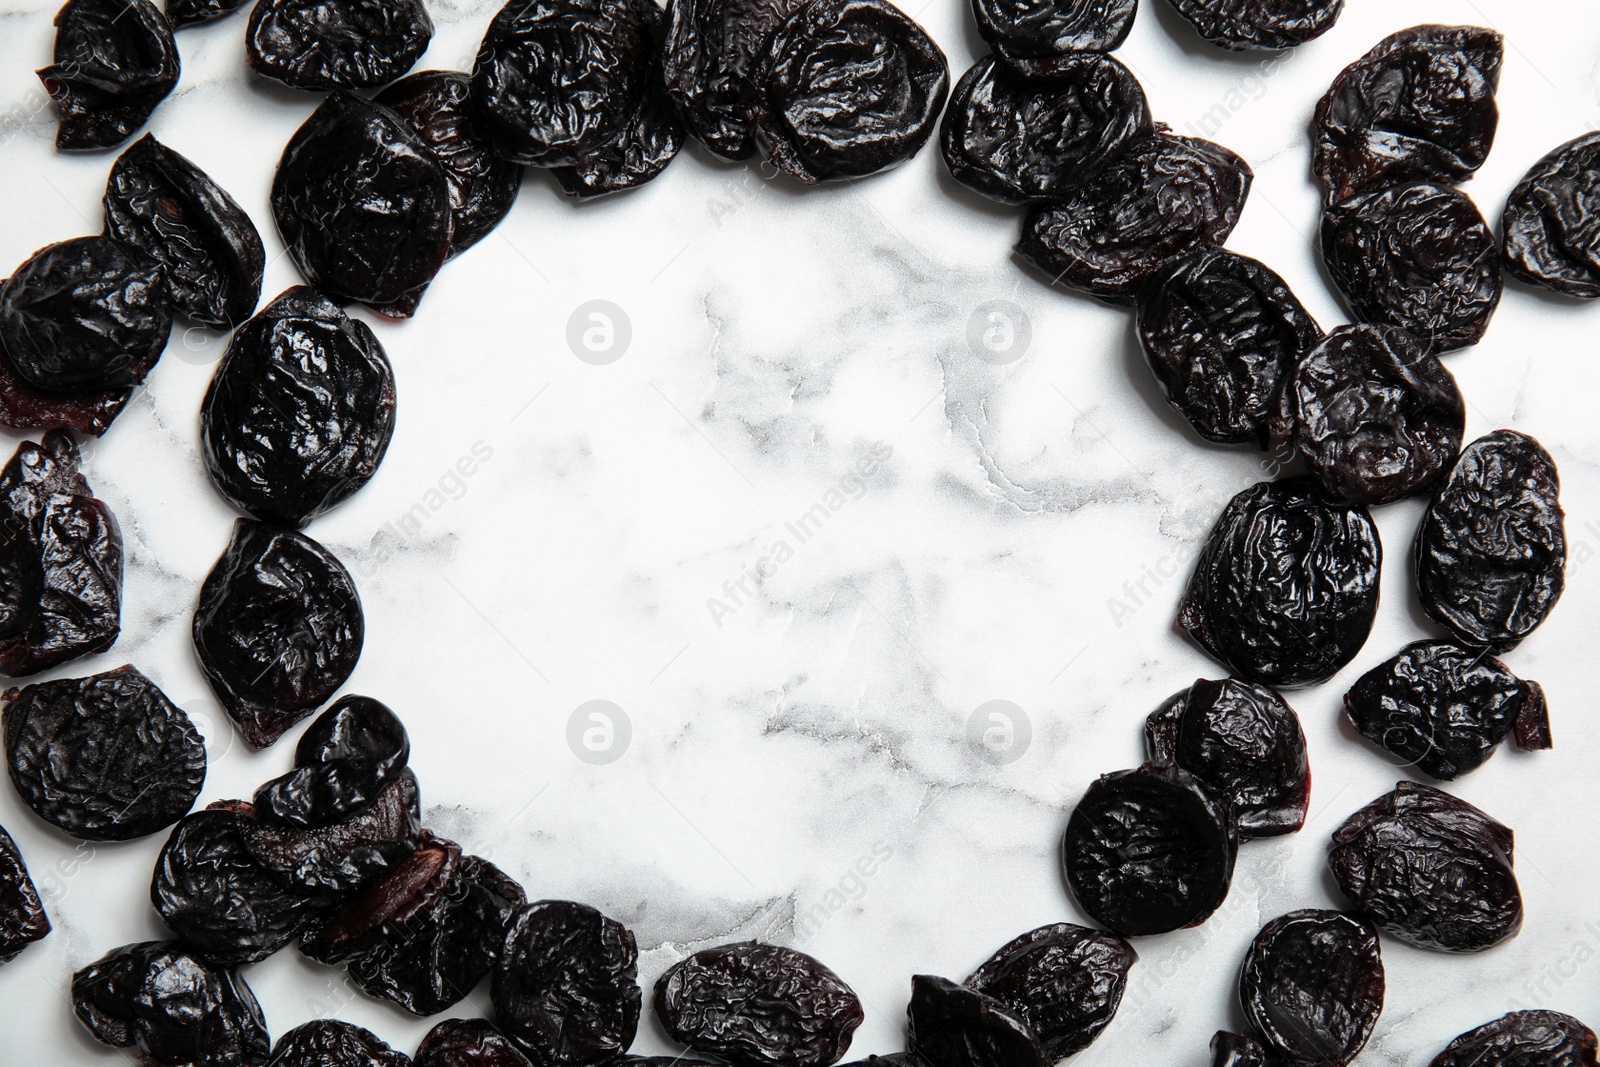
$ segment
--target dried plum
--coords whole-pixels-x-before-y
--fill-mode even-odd
[[[1109,52],[1121,46],[1131,30],[1139,0],[971,0],[979,35],[997,52],[1008,57],[1039,57],[1080,52]]]
[[[1553,741],[1549,719],[1547,702],[1542,687],[1536,682],[1522,680],[1526,691],[1513,724],[1513,737],[1518,748],[1528,751],[1539,751],[1553,749]]]
[[[1139,957],[1121,937],[1062,922],[1026,933],[1006,944],[965,981],[966,986],[1003,1003],[1031,1029],[1051,1061],[1057,1061],[1089,1047],[1111,1021],[1124,995],[1128,972]]]
[[[206,777],[206,754],[203,742],[190,720],[155,684],[132,666],[124,666],[92,677],[52,680],[5,692],[4,739],[9,775],[21,798],[37,815],[75,838],[102,841],[127,840],[151,834],[177,821],[192,808]]]
[[[410,1067],[411,1059],[389,1046],[369,1030],[337,1019],[319,1019],[301,1025],[282,1035],[273,1047],[269,1067]]]
[[[1062,841],[1062,860],[1066,881],[1080,907],[1091,918],[1124,937],[1163,933],[1202,923],[1223,901],[1230,886],[1237,846],[1237,830],[1225,802],[1189,772],[1172,765],[1147,764],[1141,768],[1104,775],[1091,785],[1074,809]]]
[[[424,1036],[413,1057],[413,1067],[532,1067],[531,1063],[511,1041],[486,1019],[452,1019],[438,1023]]]
[[[1501,34],[1483,27],[1420,25],[1392,34],[1340,73],[1316,107],[1312,126],[1313,171],[1332,204],[1360,192],[1408,181],[1458,182],[1470,177],[1483,164],[1491,148],[1498,123],[1497,90],[1503,54]]]
[[[1278,49],[1292,48],[1319,37],[1330,29],[1342,13],[1343,0],[1169,0],[1172,6],[1202,38],[1219,47],[1231,50]]]
[[[246,60],[254,72],[303,90],[328,90],[378,87],[405,74],[425,52],[435,29],[422,0],[258,0],[251,13],[246,32]]]
[[[1217,1031],[1209,1044],[1212,1055],[1212,1067],[1269,1067],[1266,1051],[1253,1037],[1224,1031]]]
[[[1035,61],[1023,69],[990,55],[981,59],[960,78],[940,126],[942,154],[952,176],[960,183],[992,199],[1011,204],[1046,203],[1057,200],[1154,131],[1144,91],[1135,77],[1114,58],[1091,53]]]
[[[260,819],[309,829],[330,825],[366,808],[382,788],[405,768],[410,755],[409,738],[401,721],[387,706],[372,698],[353,695],[342,698],[316,718],[297,743],[294,770],[260,786],[253,799]]]
[[[1383,1008],[1385,977],[1377,930],[1368,922],[1336,911],[1301,910],[1273,919],[1258,933],[1247,953],[1237,990],[1244,1015],[1265,1046],[1292,1062],[1344,1067],[1366,1046]]]
[[[0,826],[0,964],[16,957],[24,948],[48,935],[52,927],[19,849],[4,828]]]
[[[165,12],[174,29],[178,29],[211,21],[230,14],[243,6],[248,0],[166,0]]]
[[[260,1007],[245,981],[230,968],[215,966],[187,952],[173,942],[143,942],[115,949],[73,975],[72,1000],[78,1019],[98,1041],[115,1048],[132,1048],[140,1062],[167,1067],[257,1067],[267,1061],[270,1041]]]
[[[1590,299],[1600,296],[1600,231],[1596,231],[1595,220],[1600,218],[1600,131],[1581,136],[1551,151],[1531,167],[1510,194],[1502,216],[1505,268],[1523,281],[1569,296]]]
[[[1179,607],[1177,625],[1210,654],[1243,676],[1280,688],[1307,685],[1326,680],[1355,658],[1370,632],[1378,604],[1382,552],[1377,530],[1366,507],[1336,503],[1312,479],[1301,477],[1257,483],[1232,498],[1205,542]]]
[[[913,992],[908,1008],[910,1045],[930,1067],[1050,1067],[1053,1063],[1026,1022],[1000,1001],[940,977],[917,974],[912,978]]]
[[[132,398],[132,388],[90,391],[70,394],[42,390],[22,379],[12,364],[0,337],[0,426],[18,430],[70,429],[81,436],[101,436]]]
[[[636,1034],[643,999],[637,980],[637,950],[633,932],[591,907],[566,901],[539,901],[521,908],[511,925],[493,974],[492,997],[497,1023],[542,1067],[585,1067],[607,1063],[626,1051]]]
[[[364,888],[401,863],[416,849],[420,836],[420,799],[415,775],[408,768],[389,783],[366,810],[332,826],[309,830],[274,826],[246,816],[239,823],[248,849],[256,861],[290,885],[305,891],[345,895]],[[251,806],[235,802],[232,806],[244,816],[251,814]]]
[[[88,150],[110,148],[120,144],[142,126],[179,80],[180,63],[170,23],[160,10],[146,0],[68,0],[55,17],[56,34],[53,64],[37,72],[47,92],[60,108],[60,122],[55,145],[60,150]]]
[[[1543,622],[1563,592],[1567,547],[1557,471],[1553,460],[1534,438],[1511,430],[1498,430],[1472,442],[1461,453],[1445,482],[1437,489],[1419,527],[1415,543],[1415,566],[1422,605],[1428,615],[1466,645],[1504,652],[1514,647]]]
[[[193,639],[203,670],[226,711],[252,748],[264,748],[309,714],[346,681],[359,658],[364,638],[364,616],[350,573],[326,549],[306,536],[242,518],[236,522],[230,545],[203,583],[193,625]]]
[[[1515,937],[1522,924],[1523,904],[1513,867],[1513,832],[1470,804],[1440,790],[1416,783],[1400,782],[1396,788],[1355,813],[1334,834],[1329,863],[1339,887],[1359,912],[1388,934],[1413,945],[1450,952],[1478,952]]]
[[[746,160],[756,153],[753,110],[757,89],[750,79],[769,34],[801,4],[804,0],[669,0],[663,61],[666,90],[688,131],[713,154],[728,161]]]
[[[1268,445],[1270,420],[1281,385],[1301,358],[1321,339],[1321,331],[1281,277],[1258,261],[1220,248],[1207,248],[1171,263],[1152,274],[1139,296],[1137,328],[1144,354],[1169,403],[1203,437],[1216,443]]]
[[[789,948],[755,942],[742,942],[704,950],[682,960],[664,973],[656,983],[653,1000],[656,1013],[671,1037],[695,1050],[737,1064],[762,1064],[777,1067],[828,1067],[842,1058],[865,1014],[855,993],[835,973],[810,956]]]
[[[1597,1067],[1597,1037],[1594,1031],[1574,1017],[1549,1010],[1513,1011],[1459,1036],[1429,1063],[1429,1067]]]
[[[751,77],[757,89],[754,109],[756,141],[782,171],[805,183],[860,178],[892,167],[916,155],[932,134],[948,94],[948,68],[945,55],[921,27],[886,0],[812,0],[794,11],[772,32]]]
[[[1245,160],[1219,144],[1199,139],[1159,133],[1138,143],[1086,183],[1069,192],[1059,204],[1032,208],[1025,220],[1017,249],[1020,256],[1050,276],[1052,281],[1114,303],[1132,303],[1148,278],[1167,263],[1207,247],[1221,245],[1237,223],[1254,177]]]

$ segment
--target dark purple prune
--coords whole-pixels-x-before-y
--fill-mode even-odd
[[[1003,1003],[1029,1026],[1052,1062],[1088,1048],[1112,1020],[1124,994],[1128,973],[1138,956],[1131,946],[1120,937],[1065,922],[1035,929],[1006,944],[965,981],[966,986]]]
[[[19,849],[4,828],[0,826],[0,964],[16,957],[25,947],[48,936],[52,927]]]
[[[81,436],[101,436],[132,397],[132,388],[91,391],[71,394],[42,390],[23,379],[15,369],[0,337],[0,426],[18,430],[36,430],[70,429]]]
[[[53,63],[37,73],[61,114],[55,147],[62,150],[110,149],[130,137],[146,120],[179,80],[180,62],[170,24],[162,12],[146,0],[68,0],[55,17],[56,34]]]
[[[422,1039],[412,1059],[413,1067],[533,1067],[531,1063],[508,1037],[504,1036],[488,1019],[452,1019],[438,1023]]]
[[[1038,57],[1085,52],[1109,52],[1121,46],[1131,31],[1139,0],[971,0],[978,33],[996,52],[1009,58]]]
[[[545,900],[526,905],[517,912],[495,965],[491,992],[497,1024],[541,1067],[586,1067],[610,1062],[628,1049],[637,1031],[643,995],[637,982],[637,949],[633,932],[591,907],[573,902]]]
[[[1152,274],[1139,295],[1137,328],[1144,354],[1170,405],[1207,441],[1268,447],[1270,418],[1282,383],[1302,357],[1320,340],[1323,333],[1280,276],[1258,261],[1220,248],[1207,248],[1171,263]]]
[[[1159,132],[1137,144],[1087,182],[1067,193],[1059,204],[1032,208],[1025,220],[1016,252],[1059,284],[1116,303],[1132,303],[1150,276],[1168,263],[1208,247],[1220,246],[1236,225],[1253,180],[1253,172],[1245,161],[1220,144]]]
[[[193,625],[193,638],[201,666],[223,706],[252,748],[264,748],[309,714],[343,684],[355,667],[364,640],[364,619],[355,586],[348,572],[331,553],[307,536],[241,518],[236,522],[230,545],[203,583]]]
[[[1554,748],[1549,719],[1547,701],[1542,687],[1536,682],[1522,680],[1526,693],[1513,724],[1513,737],[1518,748],[1527,751],[1540,751]]]
[[[107,235],[126,246],[132,246],[163,265],[168,298],[173,309],[202,324],[228,330],[251,316],[260,298],[265,250],[253,222],[234,200],[191,161],[147,135],[121,154],[113,167],[103,199]]]
[[[946,164],[954,180],[988,197],[1009,204],[1054,202],[1155,131],[1144,92],[1136,78],[1121,64],[1109,56],[1090,53],[1032,61],[1024,69],[994,56],[983,57],[959,79],[941,124],[941,149]]]
[[[1503,55],[1502,35],[1491,29],[1469,26],[1418,25],[1392,34],[1339,74],[1316,107],[1312,125],[1313,172],[1331,204],[1361,192],[1409,181],[1459,182],[1468,178],[1483,164],[1491,148],[1498,123],[1496,95]]]
[[[1357,325],[1337,327],[1297,363],[1284,383],[1272,429],[1276,436],[1290,440],[1331,499],[1362,505],[1380,505],[1430,489],[1442,479],[1460,451],[1465,423],[1465,401],[1451,372],[1411,334],[1394,326]]]
[[[1337,884],[1358,912],[1396,939],[1421,947],[1460,953],[1481,951],[1510,939],[1522,928],[1523,904],[1513,867],[1513,832],[1470,804],[1440,790],[1412,782],[1400,782],[1395,789],[1353,814],[1334,834],[1329,861]]]
[[[1206,540],[1179,607],[1177,626],[1221,662],[1245,677],[1280,688],[1313,684],[1331,677],[1356,657],[1371,630],[1378,603],[1382,551],[1377,529],[1365,506],[1338,504],[1311,478],[1301,477],[1258,483],[1233,497]]]
[[[1551,151],[1531,167],[1509,195],[1502,218],[1505,269],[1525,282],[1569,296],[1588,299],[1600,297],[1600,237],[1593,220],[1600,216],[1600,131],[1583,135]]]
[[[116,842],[141,837],[173,824],[192,808],[206,777],[206,754],[203,741],[186,714],[140,671],[126,666],[86,678],[52,680],[5,692],[4,739],[9,776],[23,801],[39,816],[75,838]]]
[[[1500,429],[1472,442],[1461,453],[1447,479],[1437,489],[1419,527],[1413,552],[1421,603],[1427,614],[1464,644],[1504,653],[1517,645],[1543,622],[1563,592],[1567,547],[1557,471],[1553,459],[1534,438],[1514,431]]]
[[[1066,881],[1078,905],[1091,918],[1124,937],[1164,933],[1204,922],[1225,899],[1231,882],[1237,846],[1237,828],[1226,804],[1196,777],[1174,765],[1147,764],[1141,768],[1104,775],[1089,787],[1072,812],[1062,842],[1062,862]]]
[[[35,674],[82,656],[103,652],[113,645],[119,633],[123,574],[123,550],[119,527],[107,504],[95,497],[79,470],[80,454],[70,434],[53,429],[37,445],[24,440],[0,475],[0,673],[16,677]]]
[[[258,0],[251,13],[246,32],[246,60],[253,71],[298,89],[317,90],[372,88],[389,83],[407,72],[426,50],[435,29],[422,0]]]
[[[1597,1067],[1597,1034],[1575,1017],[1548,1010],[1513,1011],[1457,1037],[1429,1063],[1429,1067]]]
[[[412,1067],[410,1058],[389,1046],[369,1030],[337,1019],[319,1019],[301,1025],[282,1035],[273,1047],[268,1067]]]
[[[1245,1017],[1263,1044],[1292,1063],[1344,1067],[1365,1047],[1381,1013],[1385,994],[1385,977],[1377,929],[1365,921],[1336,911],[1303,909],[1276,918],[1263,927],[1248,949],[1237,990]]]
[[[674,1039],[695,1050],[738,1065],[770,1065],[774,1067],[830,1067],[848,1050],[853,1033],[864,1019],[862,1004],[847,984],[819,961],[797,950],[751,941],[710,948],[688,957],[667,970],[655,984],[654,1005],[657,1016]]]
[[[1211,1067],[1269,1067],[1266,1051],[1253,1037],[1224,1031],[1217,1031],[1209,1044],[1212,1055]]]
[[[1008,1006],[975,990],[936,976],[916,975],[912,979],[913,991],[908,1008],[909,1026],[908,1035],[912,1048],[929,1067],[1051,1067],[1053,1062],[1027,1023]]]
[[[258,1067],[267,1061],[271,1041],[259,1006],[247,983],[230,968],[211,965],[172,942],[143,942],[115,949],[73,975],[71,1000],[79,1020],[98,1041],[115,1048],[133,1048],[139,1061],[161,1067]]]
[[[179,29],[208,22],[230,14],[243,6],[248,0],[165,0],[165,12],[174,29]]]
[[[333,826],[309,830],[271,825],[254,818],[252,805],[234,801],[228,805],[241,813],[240,826],[247,847],[256,861],[290,886],[305,891],[338,895],[352,893],[374,882],[414,853],[420,837],[420,799],[415,775],[408,768],[389,783],[367,809]]]
[[[1343,0],[1169,0],[1172,6],[1202,38],[1221,48],[1238,51],[1261,49],[1271,50],[1292,48],[1317,38],[1329,30],[1342,13]]]
[[[410,755],[408,734],[397,716],[384,704],[368,696],[344,696],[320,715],[302,735],[296,746],[294,771],[259,786],[253,799],[259,818],[308,829],[333,824],[367,807],[380,790],[405,767]]]
[[[863,177],[891,168],[914,156],[932,135],[949,91],[948,65],[944,54],[920,26],[886,0],[812,0],[792,12],[770,35],[751,76],[756,89],[754,113],[756,141],[779,169],[806,184]]]

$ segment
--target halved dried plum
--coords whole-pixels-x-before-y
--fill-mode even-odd
[[[1053,1062],[1027,1023],[1000,1001],[940,977],[917,974],[912,979],[913,991],[908,1008],[910,1045],[930,1067],[1051,1067]]]
[[[1597,1067],[1597,1034],[1575,1017],[1548,1010],[1513,1011],[1457,1037],[1429,1063],[1429,1067]]]
[[[1244,1015],[1264,1044],[1290,1062],[1340,1067],[1351,1062],[1366,1045],[1382,1011],[1385,993],[1385,977],[1377,929],[1366,921],[1336,911],[1304,910],[1283,915],[1266,924],[1249,946],[1237,989]]]
[[[165,12],[174,29],[181,29],[188,26],[201,24],[228,15],[244,6],[247,0],[166,0]]]
[[[146,120],[179,80],[180,62],[169,21],[149,0],[68,0],[55,17],[56,34],[53,63],[37,73],[61,113],[55,147],[62,150],[110,149],[130,137]]]
[[[420,798],[415,776],[408,768],[389,783],[367,809],[333,826],[307,830],[266,824],[252,817],[251,805],[236,802],[229,804],[241,813],[240,826],[247,846],[257,862],[292,886],[303,890],[337,895],[352,893],[374,882],[403,861],[415,851],[420,835]]]
[[[1588,299],[1600,297],[1600,233],[1592,222],[1600,213],[1600,131],[1583,135],[1551,151],[1532,166],[1510,194],[1502,216],[1505,268],[1521,280],[1569,296]]]
[[[318,717],[297,741],[294,770],[259,786],[253,799],[260,818],[307,829],[330,825],[362,810],[406,765],[410,752],[408,735],[398,717],[385,705],[370,697],[352,695],[341,698]]]
[[[1139,0],[971,0],[979,35],[998,53],[1011,58],[1038,57],[1085,52],[1109,52],[1121,46],[1131,31]]]
[[[251,12],[246,33],[246,57],[250,67],[259,74],[300,89],[315,90],[370,88],[383,85],[405,74],[425,52],[435,29],[422,0],[258,0]]]
[[[16,957],[24,948],[48,935],[52,927],[19,849],[4,828],[0,826],[0,964]]]
[[[1217,1031],[1209,1044],[1212,1055],[1211,1067],[1269,1067],[1266,1051],[1253,1037],[1224,1031]]]
[[[801,5],[804,0],[670,0],[667,10],[668,24],[663,58],[666,90],[688,131],[714,155],[733,162],[747,159],[756,153],[753,111],[757,89],[749,79],[771,31]]]
[[[65,393],[42,390],[23,379],[15,369],[0,337],[0,425],[17,430],[39,430],[70,429],[80,436],[101,436],[123,410],[133,395],[132,388]]]
[[[282,1035],[274,1045],[268,1067],[412,1067],[410,1058],[391,1047],[370,1031],[354,1024],[335,1019],[319,1019],[301,1025]]]
[[[1029,1026],[1052,1062],[1088,1048],[1112,1020],[1123,997],[1130,968],[1139,958],[1131,946],[1121,937],[1071,924],[1063,923],[1037,928],[1004,945],[963,984],[1004,1004]]]
[[[1175,10],[1208,42],[1229,50],[1280,49],[1292,48],[1319,37],[1330,29],[1342,13],[1343,0],[1169,0]]]
[[[418,1046],[412,1060],[412,1067],[534,1067],[509,1038],[505,1037],[488,1019],[450,1019],[439,1023],[429,1030]]]

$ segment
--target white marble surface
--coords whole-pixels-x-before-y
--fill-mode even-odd
[[[413,322],[376,327],[399,374],[399,424],[386,463],[366,490],[309,528],[351,565],[367,609],[367,648],[348,689],[388,700],[408,722],[429,825],[508,868],[532,893],[596,904],[636,929],[646,984],[688,950],[751,935],[804,946],[850,981],[868,1006],[853,1052],[898,1050],[911,972],[963,975],[1015,933],[1079,916],[1061,883],[1054,852],[1069,806],[1095,776],[1139,761],[1141,719],[1162,697],[1220,668],[1170,630],[1187,561],[1228,497],[1264,475],[1263,455],[1204,445],[1163,409],[1122,312],[1046,288],[1010,259],[1017,216],[955,187],[932,150],[897,171],[843,188],[805,189],[689,151],[646,190],[577,209],[534,173],[506,225],[442,274]],[[1507,659],[1549,691],[1558,748],[1537,756],[1506,750],[1455,790],[1514,827],[1528,923],[1518,940],[1475,958],[1452,958],[1385,941],[1389,1000],[1362,1064],[1422,1064],[1454,1034],[1517,1006],[1550,1006],[1600,1021],[1595,623],[1600,607],[1599,309],[1511,287],[1483,344],[1448,359],[1470,402],[1469,437],[1506,425],[1538,435],[1560,463],[1573,553],[1565,596],[1549,623]],[[1121,57],[1144,79],[1156,114],[1182,133],[1209,130],[1252,162],[1258,182],[1231,245],[1276,267],[1326,327],[1343,320],[1310,244],[1317,217],[1305,129],[1314,101],[1337,71],[1389,32],[1419,21],[1488,22],[1507,33],[1501,137],[1470,192],[1492,219],[1520,173],[1548,148],[1600,124],[1600,19],[1586,0],[1356,0],[1329,35],[1285,58],[1228,56],[1195,40],[1160,0],[1147,0]],[[1404,558],[1421,506],[1413,500],[1380,510],[1389,556],[1380,621],[1358,661],[1327,685],[1290,695],[1307,728],[1315,777],[1311,821],[1299,836],[1244,847],[1229,901],[1203,928],[1144,940],[1121,1014],[1079,1065],[1203,1064],[1212,1031],[1241,1024],[1230,992],[1243,951],[1261,923],[1287,910],[1337,904],[1323,861],[1329,832],[1402,773],[1339,723],[1339,696],[1359,673],[1430,630],[1415,603]],[[188,625],[199,582],[225,544],[233,514],[209,486],[196,453],[197,407],[224,339],[179,333],[138,400],[88,456],[88,476],[122,521],[128,549],[124,637],[110,653],[55,673],[77,675],[133,661],[201,720],[214,758],[201,802],[242,795],[289,765],[293,737],[260,754],[235,741],[194,664]],[[0,1065],[117,1063],[75,1024],[65,990],[71,971],[118,944],[162,935],[145,890],[160,837],[116,846],[78,845],[41,824],[1,787],[0,812],[48,897],[55,933],[0,970]],[[241,15],[180,35],[184,77],[150,129],[212,173],[255,217],[269,249],[267,296],[299,281],[271,225],[266,193],[280,147],[317,101],[245,73]],[[0,28],[0,272],[48,242],[100,229],[99,196],[111,155],[56,155],[52,115],[32,71],[49,60],[53,0],[4,0]],[[341,989],[339,974],[286,951],[247,972],[275,1035],[319,1014],[360,1022],[409,1052],[429,1024]],[[580,361],[565,341],[573,310],[595,298],[621,306],[632,327],[627,351],[607,366]],[[1031,318],[1031,344],[1020,361],[992,367],[966,341],[975,307],[1012,300]],[[566,740],[573,710],[594,699],[625,709],[632,742],[614,763],[580,761]],[[998,699],[1024,709],[1032,741],[1016,761],[997,768],[968,739],[974,709]],[[424,65],[467,66],[492,7],[435,0],[438,33]],[[915,12],[962,71],[979,50],[962,0],[931,0]],[[782,540],[793,552],[719,614],[707,608]],[[803,545],[785,526],[820,502],[841,504]],[[670,1048],[648,1013],[637,1049]],[[425,520],[400,539],[382,532],[409,512]]]

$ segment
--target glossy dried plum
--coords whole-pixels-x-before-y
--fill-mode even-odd
[[[1572,1016],[1545,1010],[1513,1011],[1457,1037],[1429,1063],[1429,1067],[1597,1067],[1597,1037],[1594,1031]]]
[[[364,616],[351,576],[333,555],[309,537],[242,518],[236,522],[229,546],[203,583],[193,625],[193,637],[201,666],[223,706],[251,747],[264,748],[309,714],[343,684],[359,659],[364,637]]]
[[[1461,953],[1482,951],[1516,936],[1522,924],[1523,904],[1513,868],[1513,832],[1475,807],[1438,789],[1403,781],[1395,789],[1355,813],[1334,833],[1329,863],[1339,887],[1360,914],[1397,939],[1421,947]]]
[[[828,1067],[842,1058],[865,1014],[855,993],[835,973],[810,956],[786,947],[745,941],[698,952],[668,969],[656,983],[654,995],[655,1012],[672,1038],[693,1049],[736,1064],[770,1064],[776,1067]]]
[[[606,1063],[627,1050],[636,1034],[643,999],[637,980],[637,950],[633,932],[591,907],[566,901],[540,901],[521,908],[512,923],[493,973],[492,996],[497,1024],[526,1050],[531,1060],[547,1067],[585,1067]]]
[[[420,798],[415,776],[408,768],[389,783],[366,810],[332,826],[308,830],[271,825],[252,818],[241,818],[240,825],[247,846],[255,860],[288,884],[302,890],[334,894],[348,894],[365,887],[401,863],[416,849],[420,836]],[[234,805],[244,816],[251,813],[250,805]]]
[[[1569,296],[1588,299],[1600,297],[1600,234],[1593,221],[1600,216],[1600,132],[1583,135],[1556,148],[1533,165],[1511,192],[1502,215],[1505,268],[1523,281]]]
[[[424,53],[432,37],[434,27],[422,0],[258,0],[251,12],[246,33],[246,60],[253,71],[298,89],[319,90],[370,88],[383,85],[405,74]]]
[[[1513,727],[1513,737],[1518,748],[1528,751],[1541,751],[1553,748],[1553,741],[1549,719],[1547,701],[1542,687],[1536,682],[1522,680],[1526,693],[1521,703]]]
[[[282,1035],[273,1047],[269,1067],[410,1067],[412,1061],[402,1053],[392,1048],[369,1030],[337,1019],[319,1019],[301,1025]]]
[[[1051,202],[1060,198],[1154,130],[1145,94],[1135,77],[1115,59],[1092,53],[1034,61],[1024,70],[991,55],[979,60],[958,82],[941,124],[941,149],[948,169],[957,182],[1000,202],[1014,204]]]
[[[1217,1031],[1209,1044],[1212,1055],[1211,1067],[1269,1067],[1266,1051],[1253,1037],[1224,1031]]]
[[[1300,477],[1256,484],[1233,497],[1206,540],[1179,607],[1177,625],[1209,653],[1241,675],[1282,689],[1325,681],[1351,661],[1366,641],[1377,610],[1382,552],[1377,530],[1365,506],[1337,504],[1312,479]]]
[[[757,88],[749,79],[769,34],[801,4],[803,0],[670,0],[667,10],[668,25],[663,57],[666,90],[689,132],[713,154],[728,161],[746,160],[756,153],[753,109]]]
[[[940,977],[917,974],[912,978],[913,990],[908,1010],[910,1044],[929,1067],[1051,1067],[1052,1061],[1026,1022],[1000,1001]]]
[[[1377,930],[1368,922],[1336,911],[1300,910],[1279,917],[1264,925],[1247,952],[1237,990],[1243,1013],[1262,1043],[1291,1062],[1342,1066],[1351,1062],[1366,1045],[1382,1011],[1385,993],[1385,976]]]
[[[1229,50],[1280,49],[1292,48],[1321,36],[1331,28],[1342,13],[1343,0],[1169,0],[1173,8],[1208,42]]]
[[[1104,775],[1089,787],[1072,812],[1061,845],[1065,878],[1079,907],[1096,921],[1124,937],[1164,933],[1201,923],[1224,901],[1231,882],[1237,846],[1236,828],[1224,802],[1189,772],[1175,766],[1148,764],[1141,768]]]
[[[1557,471],[1553,460],[1534,438],[1511,430],[1498,430],[1472,442],[1461,453],[1445,482],[1437,489],[1419,527],[1415,543],[1415,566],[1422,605],[1429,616],[1467,645],[1503,652],[1511,649],[1542,623],[1563,592],[1567,547]]]
[[[247,0],[166,0],[165,12],[174,29],[178,29],[211,21],[229,14],[244,6]]]
[[[1389,326],[1341,326],[1330,333],[1295,366],[1283,386],[1273,432],[1292,441],[1312,473],[1333,500],[1376,506],[1430,489],[1443,478],[1460,450],[1465,422],[1465,401],[1453,376],[1411,333]]]
[[[146,122],[158,104],[169,94],[179,78],[180,62],[169,21],[149,0],[68,0],[55,17],[56,34],[53,63],[37,73],[61,113],[56,145],[60,150],[88,150],[110,148],[124,141]]]
[[[0,964],[16,957],[24,948],[48,935],[52,927],[19,849],[4,828],[0,826]]]
[[[71,1000],[79,1020],[98,1041],[115,1048],[133,1048],[139,1061],[164,1067],[257,1067],[267,1061],[270,1041],[260,1007],[245,981],[230,968],[215,966],[187,952],[173,942],[143,942],[115,949],[73,975]]]
[[[1139,0],[972,0],[972,7],[979,34],[996,52],[1009,57],[1031,57],[1082,52],[1109,52],[1121,46],[1131,30]]]
[[[253,799],[259,815],[263,820],[306,828],[324,827],[366,808],[380,791],[406,766],[410,754],[409,738],[401,721],[386,705],[370,697],[351,695],[342,698],[316,718],[297,743],[294,770],[259,786]]]
[[[20,797],[34,812],[69,835],[85,840],[118,841],[146,836],[177,821],[192,808],[206,777],[206,754],[203,742],[190,720],[152,681],[130,665],[90,677],[49,681],[5,692],[4,739],[9,775]]]
[[[418,1046],[412,1060],[413,1067],[532,1067],[531,1063],[511,1041],[486,1019],[452,1019],[441,1022],[428,1031]]]
[[[1236,225],[1254,177],[1246,161],[1221,145],[1200,139],[1159,133],[1137,144],[1093,178],[1067,194],[1060,204],[1033,208],[1026,217],[1016,252],[1059,284],[1116,303],[1132,303],[1148,278],[1167,263],[1210,246],[1220,246]]]
[[[17,372],[0,337],[0,425],[15,430],[39,430],[70,429],[80,436],[101,436],[133,397],[131,388],[64,393],[42,390],[24,380]]]
[[[1320,329],[1280,276],[1258,261],[1220,248],[1207,248],[1171,263],[1152,274],[1139,296],[1137,329],[1145,356],[1170,405],[1205,439],[1220,443],[1268,446],[1270,421],[1282,382],[1305,354],[1322,338]]]
[[[1111,1021],[1124,995],[1129,970],[1138,958],[1131,946],[1120,937],[1062,922],[1033,930],[1004,945],[963,984],[1004,1004],[1033,1031],[1050,1060],[1057,1061],[1089,1047]]]
[[[324,922],[309,931],[299,947],[309,957],[323,963],[336,964],[353,960],[389,942],[402,950],[408,927],[441,903],[460,866],[461,846],[422,830],[416,849]]]
[[[1340,73],[1316,107],[1312,126],[1313,172],[1332,203],[1361,192],[1409,181],[1459,182],[1470,177],[1486,160],[1499,122],[1496,95],[1503,53],[1502,37],[1491,29],[1469,26],[1420,25],[1392,34]]]
[[[933,132],[949,91],[946,56],[921,27],[886,0],[813,0],[796,10],[774,30],[752,75],[757,91],[754,115],[757,142],[781,170],[805,183],[864,177],[897,165],[917,154]]]

